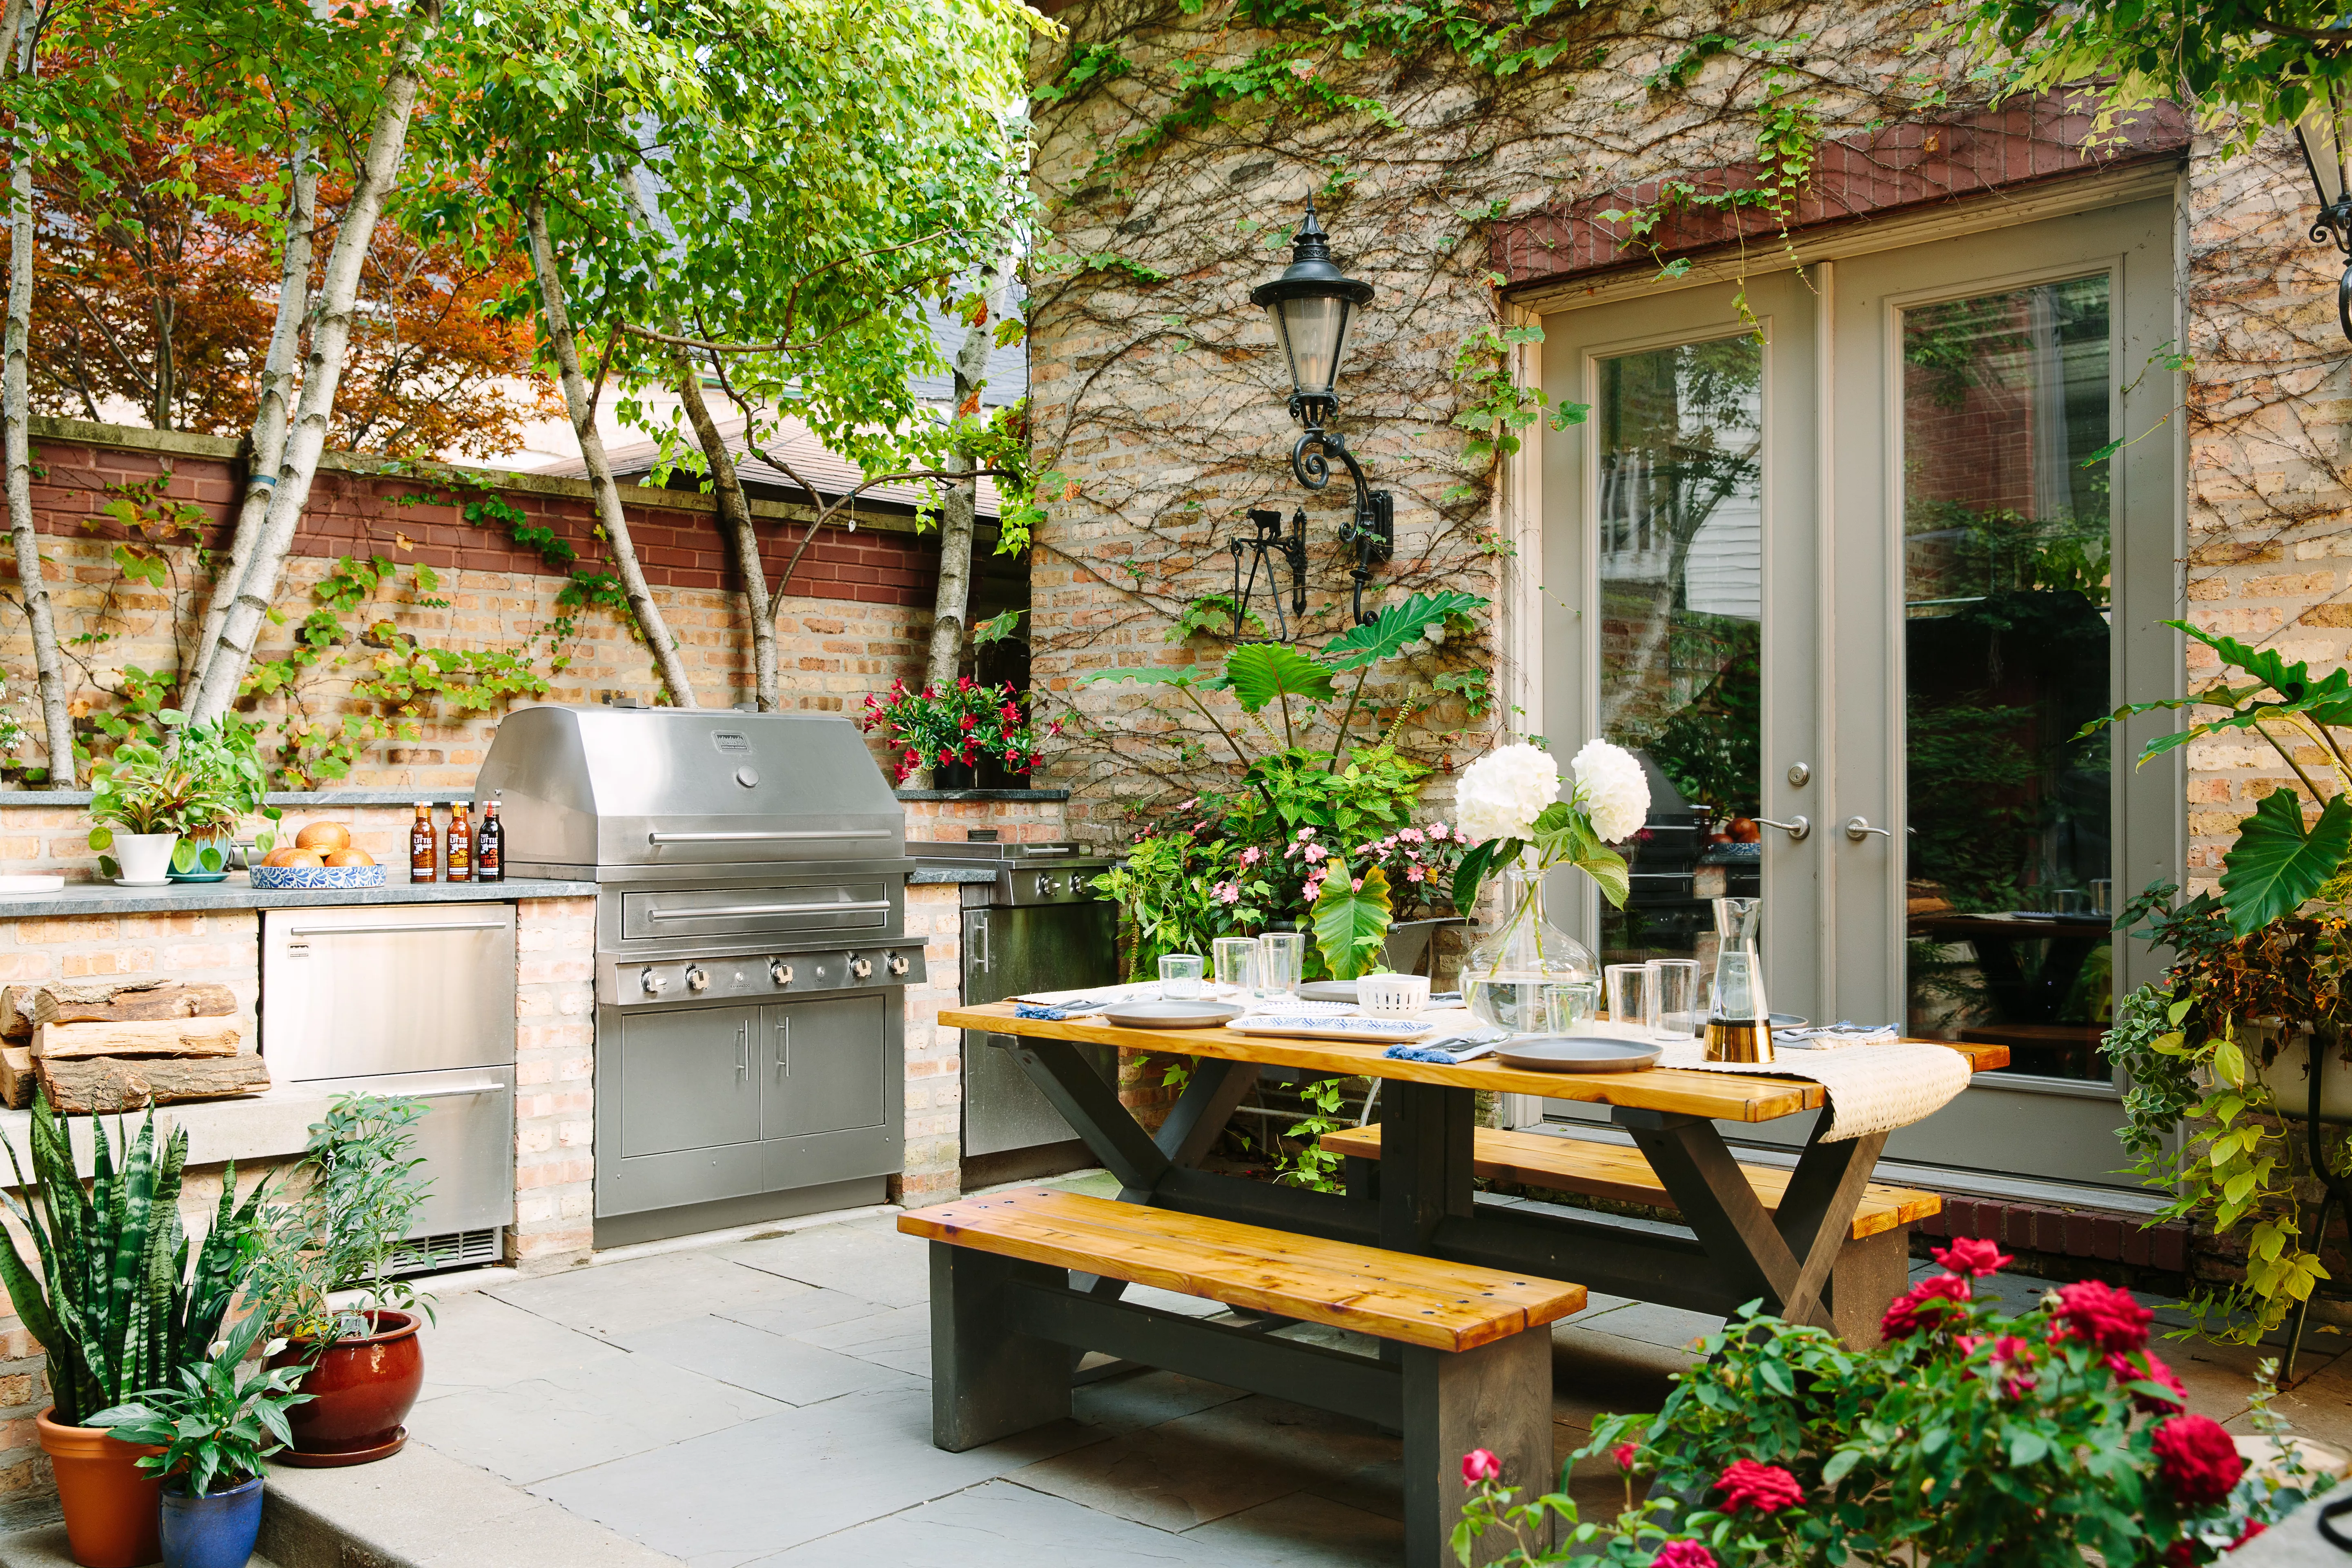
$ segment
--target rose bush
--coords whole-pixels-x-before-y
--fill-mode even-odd
[[[2008,1262],[1989,1241],[1959,1241],[1935,1255],[1946,1271],[1923,1280],[1888,1308],[1881,1347],[1850,1352],[1829,1332],[1744,1310],[1708,1342],[1657,1415],[1603,1416],[1575,1459],[1606,1454],[1626,1479],[1626,1507],[1612,1519],[1581,1521],[1565,1489],[1525,1501],[1494,1478],[1464,1474],[1471,1493],[1453,1544],[1465,1564],[1478,1538],[1512,1542],[1503,1563],[1607,1564],[1623,1568],[1781,1568],[1902,1563],[1945,1568],[2080,1568],[2091,1552],[2111,1568],[2199,1568],[2215,1562],[2326,1484],[2288,1450],[2265,1472],[2251,1470],[2222,1427],[2186,1410],[2182,1385],[2147,1344],[2151,1315],[2126,1292],[2094,1281],[2052,1289],[2035,1309],[2011,1319],[1976,1294],[1975,1279]],[[2278,1429],[2259,1398],[2254,1425],[2264,1433]]]

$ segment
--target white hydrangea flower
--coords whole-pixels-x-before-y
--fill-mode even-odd
[[[1463,773],[1456,794],[1456,826],[1475,844],[1500,838],[1529,838],[1535,817],[1558,799],[1560,779],[1558,762],[1549,752],[1532,744],[1519,743],[1502,747],[1474,762]]]
[[[1620,843],[1642,829],[1648,815],[1651,795],[1647,778],[1639,760],[1625,749],[1597,738],[1586,743],[1572,760],[1571,768],[1577,784],[1576,798],[1590,816],[1595,834],[1604,842]]]

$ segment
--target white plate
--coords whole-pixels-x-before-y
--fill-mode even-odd
[[[22,875],[0,877],[0,894],[21,894],[57,891],[64,888],[64,878],[60,875]]]
[[[134,880],[118,877],[113,879],[115,885],[127,888],[164,888],[173,885],[168,878],[148,880]]]

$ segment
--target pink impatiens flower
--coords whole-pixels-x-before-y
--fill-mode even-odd
[[[1244,850],[1239,858],[1241,864],[1244,866],[1254,865],[1263,858],[1263,852],[1259,847],[1253,847]]]
[[[1221,901],[1229,906],[1237,902],[1240,896],[1240,890],[1235,883],[1228,881],[1215,884],[1213,889],[1214,896]]]
[[[1415,863],[1406,867],[1405,873],[1407,880],[1412,883],[1419,883],[1424,880],[1426,873],[1421,865]]]

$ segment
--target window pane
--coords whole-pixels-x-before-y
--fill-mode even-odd
[[[1662,956],[1713,956],[1711,898],[1759,892],[1759,749],[1761,344],[1746,335],[1601,361],[1596,416],[1601,452],[1596,518],[1601,609],[1601,733],[1644,757],[1654,797],[1646,829],[1626,849],[1633,889],[1622,911],[1602,905],[1603,962],[1617,963]]]
[[[2109,279],[2099,276],[1915,309],[1904,315],[1904,491],[1908,824],[1908,1033],[2010,1046],[2014,1072],[2104,1080],[2111,1075],[2095,1047],[2112,1010],[2108,908],[2111,895],[2111,757],[2105,736],[2074,739],[2084,722],[2110,710]]]

